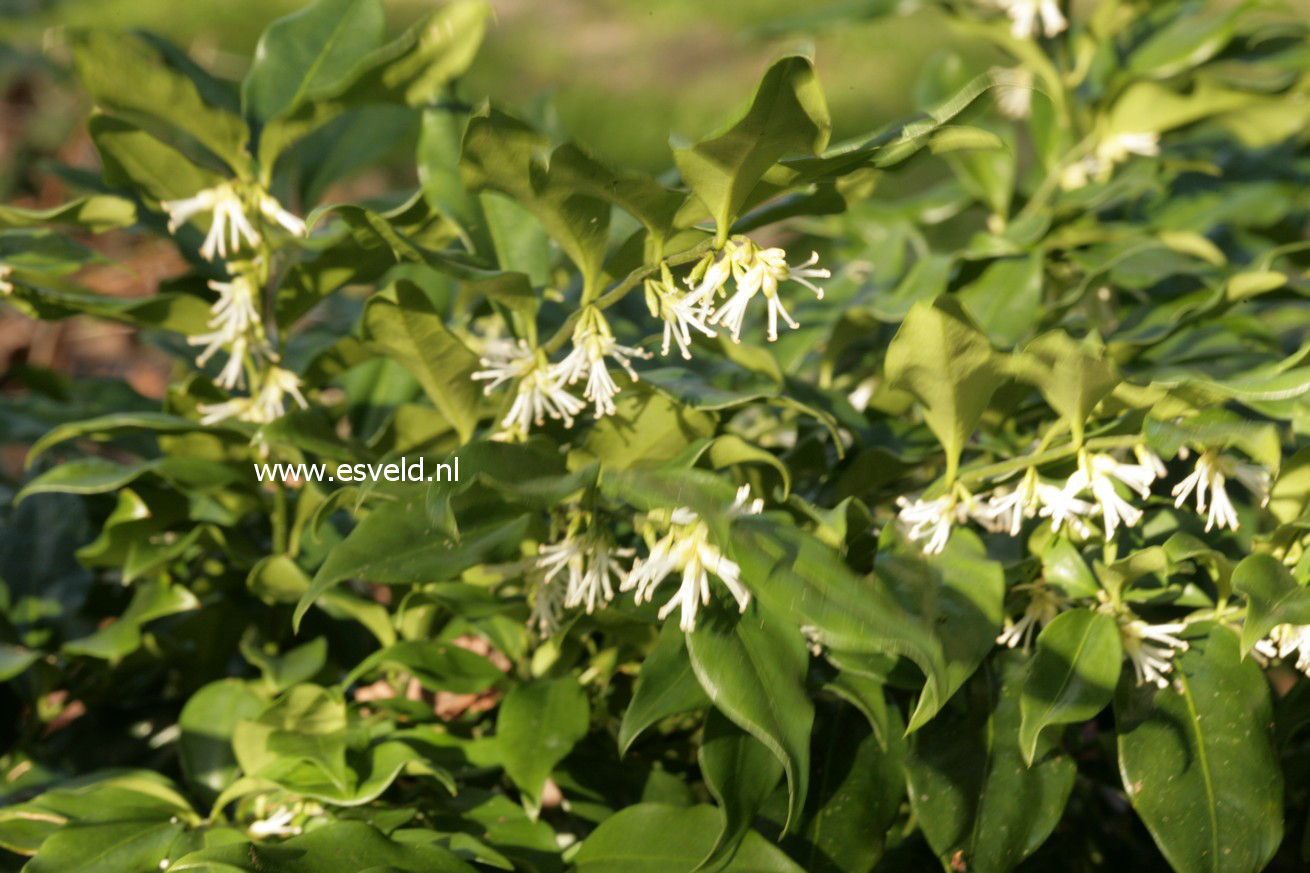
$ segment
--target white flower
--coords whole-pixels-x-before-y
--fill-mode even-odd
[[[211,307],[211,317],[208,323],[213,331],[187,338],[188,345],[205,345],[196,361],[202,368],[214,354],[226,347],[229,351],[229,359],[215,383],[229,390],[243,385],[242,365],[251,344],[250,336],[259,327],[260,319],[256,301],[258,294],[254,281],[246,274],[238,274],[229,282],[209,281],[209,287],[219,293],[219,298]]]
[[[1065,499],[1075,498],[1085,490],[1090,491],[1103,516],[1107,541],[1112,539],[1119,524],[1132,528],[1141,518],[1143,513],[1117,493],[1115,480],[1126,485],[1144,498],[1149,497],[1151,484],[1156,478],[1154,470],[1146,466],[1122,463],[1110,455],[1099,453],[1095,454],[1081,450],[1078,469],[1069,477],[1063,489]],[[1053,522],[1057,519],[1053,513]]]
[[[615,558],[631,555],[633,551],[616,549],[608,537],[579,514],[564,538],[559,543],[539,545],[536,567],[543,573],[544,584],[551,584],[560,573],[567,570],[568,574],[563,606],[570,609],[584,606],[586,612],[591,615],[598,606],[602,608],[614,598],[614,592],[611,577],[621,586],[627,575]],[[584,532],[578,533],[583,524],[589,525]]]
[[[646,302],[652,317],[660,318],[664,324],[661,354],[668,356],[672,342],[676,342],[683,359],[691,360],[691,328],[712,339],[716,334],[704,321],[711,312],[710,304],[703,302],[698,304],[693,300],[694,292],[683,293],[675,284],[667,266],[661,264],[662,277],[658,280],[646,279],[645,284]]]
[[[271,837],[283,837],[299,835],[303,828],[291,824],[296,814],[293,809],[286,807],[281,807],[272,814],[251,824],[247,829],[247,834],[253,838],[264,839]]]
[[[1064,492],[1062,488],[1041,480],[1034,467],[1029,469],[1014,490],[998,488],[989,499],[986,506],[974,508],[972,514],[985,527],[994,532],[1007,532],[1012,536],[1019,536],[1024,518],[1047,517],[1052,519],[1053,530],[1057,531],[1066,520],[1082,537],[1090,536],[1090,530],[1081,519],[1094,511],[1094,505]]]
[[[1068,602],[1060,593],[1043,582],[1039,581],[1014,586],[1012,590],[1029,592],[1029,602],[1023,614],[1017,622],[1013,621],[1007,616],[1004,629],[997,639],[997,643],[1013,649],[1022,642],[1022,651],[1028,652],[1035,633],[1055,618],[1061,610],[1067,607]]]
[[[1099,142],[1092,153],[1064,169],[1059,183],[1064,190],[1074,190],[1084,186],[1093,179],[1101,183],[1109,181],[1115,165],[1127,161],[1131,155],[1154,157],[1160,155],[1159,138],[1158,132],[1126,132],[1115,134]]]
[[[1068,23],[1061,11],[1057,0],[995,0],[998,4],[1012,20],[1011,34],[1018,39],[1029,39],[1037,35],[1039,19],[1042,33],[1048,37],[1055,37],[1067,28]]]
[[[823,290],[808,280],[812,278],[829,278],[831,274],[829,270],[809,268],[818,261],[818,253],[812,253],[810,259],[794,269],[787,264],[785,251],[778,248],[761,249],[746,237],[739,237],[731,254],[725,253],[723,260],[731,261],[736,292],[708,318],[708,324],[720,324],[730,331],[734,342],[739,342],[746,309],[752,298],[762,291],[768,305],[768,323],[767,336],[770,341],[777,341],[779,316],[792,330],[799,327],[786,310],[778,294],[778,284],[783,281],[794,281],[814,291],[820,300],[823,296]]]
[[[948,493],[932,500],[897,498],[897,504],[900,509],[898,517],[902,523],[908,526],[906,533],[911,541],[928,540],[923,547],[926,554],[941,554],[949,540],[952,525],[966,523],[974,505],[974,498],[958,484]]]
[[[276,199],[261,189],[258,194],[258,205],[260,213],[268,220],[279,225],[293,235],[298,236],[304,236],[306,232],[306,226],[305,221],[285,210]]]
[[[300,379],[292,372],[277,366],[269,366],[263,373],[260,387],[252,396],[236,398],[217,404],[200,404],[198,409],[202,415],[201,424],[210,425],[232,418],[259,424],[271,423],[286,414],[286,396],[291,396],[301,408],[307,408],[308,404],[300,390]]]
[[[1184,623],[1174,623],[1151,625],[1139,619],[1118,622],[1124,652],[1131,662],[1139,685],[1149,682],[1162,689],[1168,686],[1167,674],[1173,669],[1172,659],[1176,651],[1186,651],[1189,644],[1173,635],[1182,631],[1188,626]]]
[[[1154,157],[1160,155],[1159,132],[1122,132],[1113,135],[1097,144],[1096,156],[1100,161],[1110,164],[1122,163],[1128,160],[1131,155]]]
[[[1196,494],[1196,506],[1198,514],[1207,514],[1207,490],[1210,494],[1208,515],[1205,531],[1210,531],[1213,527],[1237,530],[1239,525],[1235,509],[1227,493],[1226,486],[1227,476],[1233,476],[1265,504],[1268,500],[1269,474],[1264,468],[1221,455],[1217,449],[1208,449],[1198,458],[1194,470],[1172,489],[1176,507],[1181,507],[1194,490]]]
[[[206,213],[211,215],[210,227],[199,253],[206,259],[226,258],[240,250],[243,241],[252,248],[258,246],[263,237],[247,216],[245,199],[234,182],[225,182],[217,186],[203,190],[188,198],[161,202],[161,207],[169,214],[168,229],[173,233],[193,217]],[[282,208],[276,199],[261,189],[254,189],[253,196],[257,213],[265,219],[284,228],[294,235],[304,235],[305,222]]]
[[[1011,69],[1001,69],[996,71],[1000,82],[996,98],[998,108],[1002,115],[1013,120],[1020,120],[1028,117],[1031,113],[1032,95],[1034,88],[1034,78],[1031,72],[1020,67]]]
[[[551,369],[559,385],[573,385],[585,375],[587,379],[583,396],[595,403],[595,414],[598,418],[616,411],[613,399],[620,389],[606,369],[605,358],[610,357],[620,364],[634,382],[640,378],[629,362],[631,358],[650,358],[650,354],[641,349],[618,344],[603,314],[595,306],[587,306],[573,332],[573,348],[567,356]]]
[[[535,628],[542,639],[548,638],[560,629],[563,618],[565,591],[562,585],[550,581],[538,574],[534,578],[529,597],[531,610],[528,623],[530,627]]]
[[[1275,627],[1266,638],[1257,642],[1254,648],[1260,654],[1270,659],[1276,658],[1285,659],[1294,654],[1298,655],[1295,664],[1296,669],[1304,673],[1310,674],[1310,627],[1286,624]]]
[[[624,592],[636,588],[635,600],[637,604],[651,601],[658,586],[670,573],[681,573],[682,581],[677,593],[667,601],[657,615],[662,620],[676,609],[680,610],[679,627],[686,632],[694,630],[699,607],[710,603],[709,575],[717,576],[726,586],[742,613],[749,605],[751,594],[741,581],[739,565],[724,556],[719,548],[711,542],[708,524],[690,509],[683,507],[672,510],[666,517],[668,531],[657,540],[652,530],[647,531],[649,554],[645,559],[638,558],[621,588]],[[753,513],[762,509],[762,501],[749,502],[749,489],[738,490],[737,499],[729,510],[733,514]]]
[[[567,428],[572,426],[575,415],[585,407],[584,402],[572,395],[560,384],[541,350],[530,348],[525,341],[494,340],[489,343],[480,364],[486,368],[473,374],[472,379],[488,381],[483,393],[490,394],[493,389],[504,383],[517,380],[516,397],[509,411],[502,421],[502,427],[525,436],[532,424],[543,425],[547,417],[562,421]]]
[[[183,224],[195,216],[205,213],[211,213],[210,229],[200,250],[201,256],[212,261],[217,257],[227,258],[229,250],[234,253],[240,249],[242,239],[253,248],[261,242],[261,236],[247,218],[241,197],[230,182],[215,187],[203,190],[191,197],[179,200],[161,202],[161,206],[169,215],[168,229],[173,233]]]

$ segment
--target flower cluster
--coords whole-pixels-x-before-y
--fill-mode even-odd
[[[1109,180],[1116,165],[1127,161],[1133,155],[1152,157],[1160,155],[1159,134],[1155,132],[1121,132],[1102,139],[1091,153],[1066,167],[1060,177],[1060,186],[1067,191],[1085,187],[1091,180],[1103,184]]]
[[[974,495],[957,482],[947,495],[931,499],[899,497],[899,517],[911,540],[924,541],[924,552],[939,553],[946,546],[952,527],[973,520],[989,531],[1019,536],[1025,519],[1048,518],[1055,533],[1065,526],[1083,539],[1093,535],[1088,520],[1099,514],[1107,542],[1113,538],[1119,527],[1133,527],[1141,521],[1144,512],[1129,499],[1134,495],[1143,500],[1150,496],[1152,484],[1167,474],[1161,458],[1143,445],[1134,449],[1136,463],[1124,461],[1111,454],[1080,450],[1076,468],[1062,484],[1043,479],[1034,467],[1026,470],[1016,486],[1000,485],[985,498]],[[1239,523],[1225,484],[1230,477],[1237,480],[1264,504],[1268,499],[1270,476],[1264,468],[1225,456],[1213,448],[1202,453],[1193,472],[1171,490],[1179,508],[1193,492],[1197,495],[1198,514],[1207,515],[1206,532],[1214,527],[1236,529]]]
[[[199,406],[202,424],[213,424],[231,418],[263,425],[284,416],[288,397],[303,408],[307,406],[297,375],[277,365],[280,358],[268,339],[261,313],[261,288],[268,275],[268,253],[260,249],[267,233],[274,225],[298,237],[305,233],[305,224],[259,186],[238,181],[227,181],[187,198],[160,203],[169,217],[168,228],[173,234],[193,218],[209,215],[209,230],[199,252],[206,260],[225,259],[231,278],[226,281],[210,280],[209,287],[219,295],[210,308],[209,331],[187,338],[190,345],[203,346],[196,363],[203,368],[220,351],[228,357],[214,384],[229,391],[245,387],[250,378],[250,395]],[[256,250],[248,259],[233,259],[246,248]]]
[[[618,561],[633,555],[633,549],[619,549],[609,533],[587,513],[573,512],[561,541],[540,546],[532,570],[532,613],[528,623],[545,636],[558,629],[565,609],[584,608],[589,615],[615,598],[615,582],[619,592],[633,591],[636,605],[651,601],[664,580],[675,573],[682,578],[677,591],[662,606],[657,616],[662,620],[677,610],[681,629],[689,632],[695,628],[699,608],[711,602],[710,576],[718,577],[743,613],[751,601],[751,594],[740,578],[740,566],[725,555],[712,538],[709,524],[689,507],[648,513],[641,533],[649,550],[645,558],[637,558],[626,571]],[[751,498],[749,486],[742,486],[727,513],[728,518],[761,513],[764,501]],[[560,585],[556,578],[567,571],[566,584]]]
[[[1011,33],[1017,39],[1032,39],[1040,32],[1048,38],[1053,38],[1068,28],[1068,22],[1060,8],[1058,0],[994,0],[994,5],[999,6],[1012,20]]]
[[[784,307],[779,292],[779,283],[789,280],[804,285],[821,299],[824,291],[809,280],[830,277],[829,270],[814,267],[818,254],[796,267],[788,265],[784,249],[760,247],[745,236],[730,238],[719,252],[705,255],[692,269],[680,288],[666,264],[661,263],[658,277],[645,279],[644,288],[649,313],[663,323],[662,354],[667,355],[675,344],[684,359],[690,359],[693,332],[712,338],[725,329],[734,341],[739,343],[749,303],[758,296],[767,302],[767,336],[771,342],[777,340],[779,318],[793,329],[799,326]],[[472,378],[486,382],[484,393],[489,394],[501,384],[514,383],[516,395],[508,414],[501,420],[501,427],[514,436],[524,437],[532,425],[542,426],[547,418],[560,421],[569,428],[585,405],[569,389],[582,382],[584,399],[593,405],[596,418],[616,413],[614,398],[622,389],[610,372],[607,360],[616,363],[634,382],[640,378],[631,361],[652,357],[644,349],[620,344],[599,306],[585,303],[574,324],[570,350],[563,359],[552,364],[543,349],[535,348],[523,340],[486,339],[480,369]]]
[[[199,253],[207,260],[224,259],[236,254],[245,245],[257,249],[263,241],[263,231],[255,225],[279,226],[295,236],[303,236],[307,230],[304,221],[284,209],[273,196],[259,187],[234,181],[228,181],[184,199],[161,202],[161,206],[169,216],[168,227],[172,234],[193,218],[207,213],[210,217],[210,227]],[[249,218],[252,213],[257,216],[256,223]]]

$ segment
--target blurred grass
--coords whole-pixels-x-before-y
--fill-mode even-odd
[[[746,100],[763,69],[778,55],[810,43],[831,105],[837,139],[855,136],[910,112],[912,85],[920,70],[939,50],[954,47],[979,56],[981,49],[956,44],[939,15],[930,11],[845,24],[798,37],[761,34],[769,24],[829,8],[867,8],[873,0],[831,0],[815,4],[797,0],[746,0],[734,3],[676,0],[491,0],[496,13],[483,50],[464,82],[463,94],[473,100],[485,95],[511,108],[549,101],[563,133],[620,162],[658,173],[670,165],[668,138],[672,132],[693,139],[717,127]],[[219,75],[239,78],[266,22],[306,5],[302,0],[0,0],[1,23],[10,41],[35,47],[47,41],[50,28],[148,29],[170,37]],[[424,0],[385,0],[392,28],[401,30],[434,4]]]

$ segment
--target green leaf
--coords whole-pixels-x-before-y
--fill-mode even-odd
[[[680,630],[676,617],[670,617],[664,624],[654,648],[642,661],[630,703],[624,713],[619,731],[618,744],[620,755],[624,755],[642,732],[664,718],[684,712],[706,708],[711,704],[696,677],[687,654],[684,633]]]
[[[888,832],[899,812],[905,793],[904,762],[907,747],[901,735],[902,723],[897,714],[889,746],[884,749],[860,712],[848,706],[820,706],[813,738],[813,752],[816,776],[799,831],[781,843],[791,856],[802,863],[807,873],[867,873],[882,856]]]
[[[1242,626],[1241,651],[1244,658],[1258,641],[1280,624],[1310,625],[1310,590],[1296,581],[1289,570],[1275,557],[1264,552],[1248,556],[1239,562],[1232,572],[1232,589],[1247,598],[1247,614]]]
[[[80,77],[96,103],[102,110],[146,130],[171,130],[191,137],[238,172],[250,163],[245,149],[249,133],[241,117],[204,102],[194,82],[183,73],[167,65],[156,50],[134,37],[102,31],[92,31],[77,35],[73,41],[74,61]]]
[[[51,429],[30,447],[24,466],[29,468],[34,460],[53,446],[66,441],[83,437],[100,440],[109,438],[121,432],[130,432],[138,430],[167,433],[182,433],[203,430],[214,433],[214,427],[202,427],[198,422],[172,414],[146,411],[142,412],[117,412],[78,421],[63,423]]]
[[[405,671],[414,677],[427,689],[449,691],[460,694],[477,694],[504,678],[504,673],[483,656],[456,645],[434,641],[415,640],[397,643],[373,654],[361,661],[340,683],[342,687],[348,687],[369,673],[380,669]]]
[[[711,701],[722,713],[765,745],[782,763],[789,780],[788,828],[805,804],[809,772],[809,738],[815,709],[804,687],[809,656],[805,641],[797,629],[761,608],[741,617],[722,608],[703,611],[695,630],[687,635],[687,648],[693,670]]]
[[[889,384],[909,390],[924,406],[924,418],[946,452],[946,482],[953,482],[962,452],[992,394],[1005,379],[1000,357],[957,303],[946,297],[931,303],[915,303],[887,349],[885,368]]]
[[[1037,638],[1036,653],[1029,667],[1020,702],[1021,722],[1019,738],[1025,762],[1032,767],[1041,733],[1048,726],[1075,723],[1092,719],[1111,701],[1122,667],[1123,653],[1117,624],[1111,616],[1081,608],[1061,613],[1045,627]]]
[[[574,677],[563,677],[555,679],[540,679],[513,687],[499,707],[496,732],[505,771],[520,789],[530,815],[535,818],[540,808],[543,787],[552,770],[587,733],[590,721],[590,708],[586,693]]]
[[[309,681],[321,671],[327,662],[327,637],[318,637],[301,646],[290,649],[281,654],[274,654],[252,644],[247,640],[242,640],[238,648],[246,661],[260,669],[265,686],[271,693],[278,693],[294,685]]]
[[[751,828],[752,822],[784,773],[782,764],[769,748],[713,708],[706,713],[702,743],[698,753],[698,759],[707,787],[718,803],[723,819],[723,829],[712,850],[702,863],[703,867],[713,869],[732,856]]]
[[[1129,55],[1127,68],[1130,73],[1149,78],[1164,79],[1200,65],[1221,51],[1234,36],[1236,13],[1231,10],[1208,15],[1180,15],[1162,29],[1153,34]]]
[[[5,682],[22,674],[34,663],[42,657],[42,653],[21,646],[0,642],[0,682]]]
[[[319,0],[271,23],[261,35],[251,66],[243,82],[241,91],[243,110],[248,116],[264,121],[294,109],[309,95],[335,90],[350,75],[359,61],[380,46],[383,40],[384,14],[379,0]]]
[[[946,869],[962,867],[972,873],[1008,873],[1043,843],[1059,821],[1073,784],[1075,767],[1066,756],[1043,746],[1033,767],[1026,767],[1019,745],[1021,687],[1024,680],[1025,662],[1017,653],[1003,652],[987,664],[938,717],[915,734],[907,767],[907,786],[912,808],[926,839]]]
[[[1013,360],[1012,366],[1016,375],[1038,387],[1047,401],[1067,422],[1073,435],[1075,445],[1082,445],[1085,421],[1096,405],[1118,385],[1120,380],[1113,362],[1107,359],[1103,348],[1095,349],[1087,343],[1074,340],[1062,330],[1053,330],[1034,339]]]
[[[298,603],[292,620],[296,628],[312,603],[326,591],[348,578],[387,584],[401,584],[452,580],[469,568],[517,549],[528,524],[528,515],[492,523],[465,531],[457,542],[430,519],[420,500],[382,505],[368,513],[342,542],[334,546],[315,575],[311,586]]]
[[[826,147],[831,128],[826,102],[810,59],[799,56],[790,56],[777,61],[765,74],[746,113],[722,132],[693,145],[674,148],[674,157],[682,177],[709,211],[716,224],[720,241],[725,240],[732,224],[754,188],[768,170],[785,155],[816,155]]]
[[[1179,873],[1254,873],[1266,867],[1283,838],[1283,777],[1270,733],[1273,718],[1267,681],[1256,662],[1240,658],[1237,636],[1225,627],[1213,625],[1207,637],[1189,636],[1190,649],[1175,656],[1171,685],[1164,689],[1122,681],[1115,702],[1120,769],[1128,797],[1171,866]]]
[[[87,121],[88,130],[101,158],[105,180],[111,186],[134,189],[157,201],[183,198],[219,184],[223,177],[209,170],[199,167],[181,152],[160,140],[137,125],[116,117],[97,113]]]
[[[589,196],[605,200],[625,210],[643,224],[652,238],[661,244],[673,233],[674,219],[686,200],[685,195],[664,186],[644,174],[613,169],[572,142],[556,148],[550,156],[550,176],[561,185],[570,186]]]
[[[720,816],[714,808],[706,805],[684,808],[652,803],[640,803],[628,807],[609,817],[586,839],[573,859],[577,873],[691,873],[712,847],[721,828]],[[758,834],[750,832],[723,873],[802,873],[801,869],[782,852]]]
[[[90,635],[63,643],[63,650],[66,654],[87,656],[117,662],[140,647],[142,640],[142,627],[151,621],[178,613],[200,608],[201,603],[191,591],[180,585],[174,585],[162,580],[152,580],[136,586],[128,607],[118,618]]]
[[[935,628],[947,663],[941,687],[931,682],[926,684],[909,721],[908,731],[915,731],[931,719],[993,649],[1002,624],[1005,587],[1004,572],[1000,563],[989,559],[981,541],[971,531],[955,531],[942,554],[927,556],[911,545],[884,537],[884,544],[875,561],[875,575],[884,580],[905,611]]]
[[[95,233],[132,226],[136,221],[136,209],[131,200],[108,194],[85,196],[54,207],[42,209],[34,209],[0,203],[0,228],[18,228],[39,227],[51,224],[61,224],[88,230]]]
[[[1045,264],[1043,254],[1039,251],[1022,258],[1009,258],[999,259],[988,266],[979,278],[959,292],[959,298],[992,340],[1011,347],[1038,324],[1042,311],[1042,296]]]
[[[941,700],[946,698],[947,666],[941,643],[925,620],[905,610],[890,593],[885,579],[861,579],[831,550],[794,526],[789,518],[786,524],[764,517],[749,517],[736,520],[732,526],[733,557],[742,568],[742,580],[769,610],[790,619],[795,625],[811,628],[814,639],[833,650],[862,654],[905,655],[921,668]]]
[[[233,679],[221,679],[204,686],[190,697],[177,718],[181,732],[178,743],[179,762],[188,783],[197,796],[211,803],[236,779],[239,773],[237,760],[230,744],[237,722],[257,717],[267,704],[267,700],[248,683]]]
[[[110,870],[157,871],[184,829],[181,823],[165,818],[154,822],[131,821],[83,824],[62,828],[50,836],[41,846],[40,853],[23,867],[29,873],[97,873]]]
[[[585,193],[551,167],[548,140],[522,122],[489,106],[470,118],[462,143],[461,174],[465,187],[471,191],[491,190],[505,194],[530,211],[573,262],[584,278],[584,300],[590,300],[597,288],[609,236],[610,208],[605,201]]]
[[[607,470],[625,470],[636,467],[652,466],[672,459],[698,439],[710,436],[714,430],[715,418],[710,414],[685,406],[662,393],[646,389],[644,382],[624,388],[615,400],[616,412],[597,421],[585,438],[584,445],[587,451],[603,462]]]
[[[433,844],[406,844],[390,839],[369,825],[354,821],[336,821],[274,845],[267,845],[243,842],[206,849],[186,855],[167,868],[172,873],[312,873],[383,873],[474,873],[474,869],[449,851]]]
[[[341,77],[336,87],[302,102],[299,108],[268,123],[260,135],[259,160],[266,173],[271,170],[277,158],[288,146],[353,107],[377,103],[422,107],[436,102],[444,85],[467,69],[478,51],[491,7],[482,0],[455,0],[428,13],[398,38],[378,48],[357,62],[350,72]]]
[[[421,289],[412,282],[401,280],[393,285],[396,303],[377,296],[368,304],[364,316],[369,348],[396,360],[417,379],[435,406],[453,425],[463,441],[470,439],[478,421],[477,409],[480,390],[471,375],[478,370],[478,358],[457,338],[449,332]]]

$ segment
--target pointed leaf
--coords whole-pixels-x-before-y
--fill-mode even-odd
[[[1117,623],[1110,616],[1087,609],[1075,609],[1058,615],[1038,635],[1036,653],[1029,667],[1020,703],[1021,716],[1020,743],[1026,763],[1032,766],[1041,732],[1045,727],[1086,721],[1094,717],[1111,701],[1121,670],[1123,655]]]

